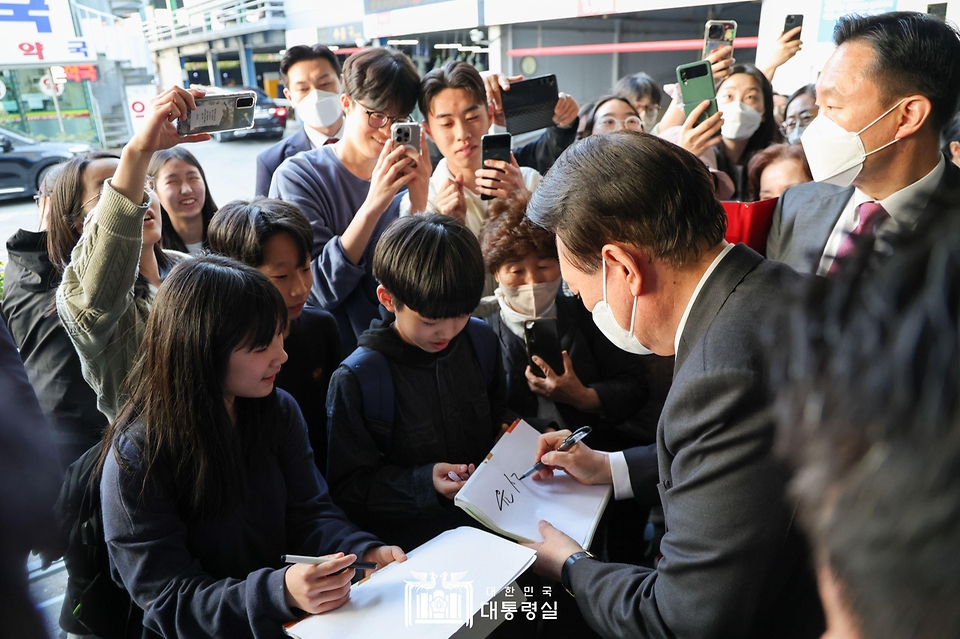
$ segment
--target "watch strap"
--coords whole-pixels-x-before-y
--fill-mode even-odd
[[[594,555],[588,551],[580,551],[573,554],[565,560],[561,570],[561,582],[565,590],[572,596],[574,596],[570,582],[570,570],[574,563],[584,558],[595,559]]]

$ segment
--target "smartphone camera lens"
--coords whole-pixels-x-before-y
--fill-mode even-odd
[[[253,106],[253,97],[242,97],[237,99],[236,106],[239,108],[248,108]]]
[[[720,25],[711,25],[709,29],[709,38],[712,39],[717,40],[721,38],[723,33],[723,27]]]

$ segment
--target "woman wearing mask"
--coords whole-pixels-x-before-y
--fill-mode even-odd
[[[217,208],[210,193],[203,169],[197,159],[186,148],[174,147],[156,152],[148,168],[148,175],[152,177],[152,184],[160,203],[162,220],[164,248],[185,253],[197,254],[207,247],[207,228]]]
[[[717,91],[717,104],[723,120],[721,128],[721,142],[714,147],[718,169],[726,173],[734,182],[735,192],[729,199],[740,199],[748,195],[747,173],[746,166],[755,153],[781,140],[774,114],[773,93],[769,80],[753,65],[737,64],[732,67],[730,76],[721,83]]]
[[[802,134],[813,120],[819,113],[819,108],[816,104],[816,91],[814,83],[800,88],[791,95],[785,104],[785,118],[780,130],[786,141],[791,145],[799,143]]]
[[[596,428],[591,437],[601,449],[617,450],[640,443],[631,432],[617,429],[643,408],[647,398],[646,378],[639,357],[618,349],[604,337],[580,301],[562,295],[560,267],[554,235],[535,226],[525,217],[527,197],[519,194],[505,200],[497,200],[490,208],[488,221],[481,232],[480,239],[486,267],[499,284],[495,292],[500,308],[484,318],[499,336],[508,385],[508,406],[516,413],[553,420],[564,428],[575,429],[588,424]],[[545,377],[536,377],[528,365],[524,337],[524,322],[539,318],[557,318],[565,371],[554,371],[538,357],[533,361],[546,373]]]

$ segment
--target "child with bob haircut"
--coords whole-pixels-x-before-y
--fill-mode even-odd
[[[334,499],[354,521],[390,542],[412,549],[447,529],[475,523],[451,501],[462,485],[492,447],[502,427],[516,418],[506,406],[506,386],[498,343],[489,326],[469,315],[478,304],[484,283],[484,267],[478,240],[467,227],[447,216],[430,214],[399,218],[384,232],[374,254],[373,273],[380,283],[376,294],[387,313],[359,338],[359,348],[333,375],[327,402],[329,441],[327,476]],[[372,414],[377,401],[387,405],[382,413]],[[380,367],[382,374],[369,376]]]
[[[385,546],[371,534],[358,530],[331,501],[324,481],[314,465],[303,418],[291,396],[275,389],[274,380],[286,358],[282,335],[288,316],[281,294],[265,276],[250,267],[216,254],[183,262],[172,271],[160,288],[146,326],[141,352],[128,379],[128,399],[104,439],[100,454],[103,525],[113,576],[144,611],[145,637],[284,637],[282,625],[299,617],[297,610],[322,614],[347,602],[354,570],[346,568],[358,557],[382,565],[406,558],[400,548]],[[282,554],[330,555],[334,560],[323,564],[282,565]]]
[[[325,471],[327,444],[325,403],[330,377],[341,361],[341,348],[339,331],[335,320],[328,312],[306,305],[313,279],[310,263],[313,237],[309,221],[295,205],[279,200],[260,197],[248,200],[234,200],[223,206],[212,219],[208,233],[211,250],[253,267],[268,277],[281,293],[288,311],[288,320],[283,333],[284,345],[289,357],[275,380],[278,387],[290,393],[299,405],[308,427],[317,465],[321,472]]]

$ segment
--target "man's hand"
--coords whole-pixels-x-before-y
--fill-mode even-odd
[[[500,160],[489,160],[485,161],[485,167],[476,171],[476,189],[479,194],[484,194],[499,198],[505,198],[515,191],[527,192],[520,168],[513,154],[511,152],[511,163]]]
[[[696,156],[700,156],[711,147],[717,144],[722,140],[721,129],[723,123],[722,115],[719,111],[705,119],[701,124],[696,124],[697,119],[703,114],[710,105],[710,101],[705,101],[694,108],[684,122],[681,131],[678,145]]]
[[[475,465],[440,463],[436,463],[433,468],[432,477],[434,486],[437,493],[448,499],[453,499],[475,470]]]
[[[613,481],[609,461],[606,454],[591,449],[582,441],[564,452],[556,451],[564,440],[572,434],[568,429],[540,435],[534,462],[541,461],[545,466],[533,475],[533,479],[544,479],[552,477],[554,467],[563,470],[581,484],[590,485],[611,485]]]
[[[443,186],[439,191],[436,198],[436,207],[441,214],[446,215],[455,219],[462,221],[466,214],[466,202],[463,194],[464,182],[462,175],[458,175],[455,179],[448,178]]]
[[[525,374],[529,388],[533,392],[553,401],[570,405],[584,412],[598,412],[602,406],[596,391],[583,385],[576,374],[571,360],[566,350],[562,352],[564,374],[558,375],[541,357],[533,356],[534,363],[544,372],[545,378],[537,377],[528,365]]]
[[[558,101],[555,108],[553,116],[553,121],[556,126],[560,128],[568,128],[573,125],[577,118],[579,113],[579,105],[573,97],[560,91]]]
[[[510,87],[510,83],[523,80],[523,75],[511,76],[506,76],[505,74],[496,72],[485,72],[480,74],[483,79],[488,103],[494,107],[494,123],[501,126],[505,126],[505,119],[502,104],[502,100],[501,91],[508,91]]]
[[[420,139],[420,153],[416,154],[406,148],[406,155],[413,163],[404,170],[413,173],[413,178],[407,185],[410,198],[411,210],[415,212],[422,212],[426,210],[429,192],[429,184],[432,173],[432,166],[429,154],[429,148],[427,144],[425,132],[421,126]]]
[[[543,542],[533,543],[522,543],[520,544],[537,552],[536,560],[533,566],[534,571],[541,575],[557,581],[561,580],[561,572],[564,562],[573,554],[584,550],[578,543],[568,536],[555,528],[547,521],[541,520],[538,527],[541,534],[544,538]]]

